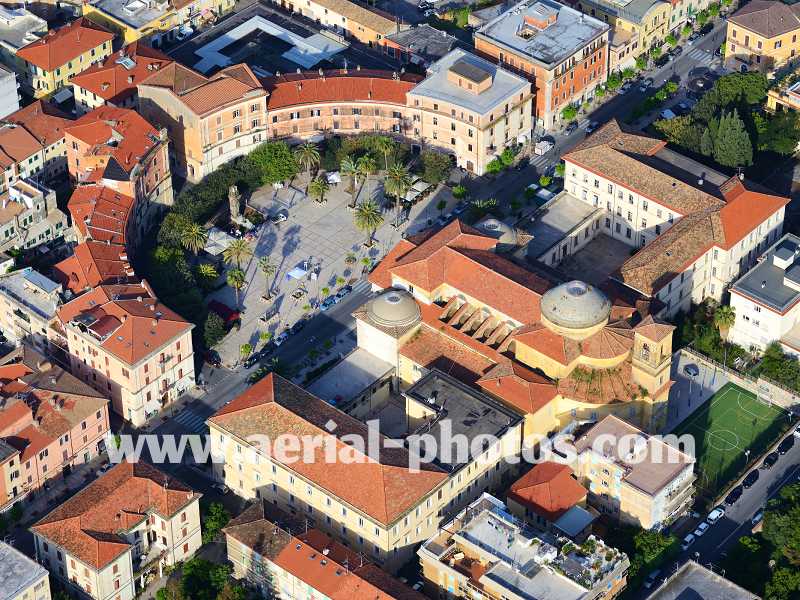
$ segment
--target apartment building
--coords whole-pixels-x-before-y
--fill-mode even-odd
[[[596,18],[608,24],[614,29],[627,31],[636,36],[636,43],[634,50],[636,56],[646,53],[654,46],[662,44],[666,36],[675,26],[671,23],[672,4],[665,0],[623,0],[618,2],[611,0],[568,0],[567,3],[585,14]]]
[[[13,249],[30,250],[59,238],[71,238],[71,230],[68,225],[66,214],[57,207],[55,191],[28,179],[18,179],[11,184],[7,192],[0,194],[0,252]]]
[[[166,130],[177,173],[192,182],[197,182],[234,158],[247,154],[267,139],[266,91],[247,65],[241,64],[225,68],[210,78],[177,63],[172,63],[156,70],[138,85],[139,111],[146,119]]]
[[[48,330],[51,324],[55,322],[57,310],[61,303],[61,286],[30,267],[0,275],[0,328],[7,339],[17,344],[26,342],[45,354],[48,350]]]
[[[443,444],[415,469],[411,452],[401,444],[388,441],[380,431],[369,431],[366,425],[321,399],[272,373],[221,409],[208,420],[213,453],[218,478],[243,498],[265,500],[329,534],[392,573],[412,557],[415,546],[438,530],[445,512],[460,508],[484,490],[509,481],[512,467],[505,458],[519,455],[522,436],[520,416],[447,375],[434,372],[403,396],[406,413],[402,436],[430,427],[430,434],[439,439],[443,420],[472,441],[479,432],[495,436],[494,441],[481,446],[473,444],[468,457],[448,458]],[[304,460],[293,460],[272,451],[272,445],[280,436],[296,434],[325,437],[328,450],[300,438]],[[450,413],[448,419],[433,419],[446,404]],[[467,417],[472,411],[483,416],[478,423]],[[252,440],[256,434],[268,438],[267,445]],[[368,440],[375,444],[366,457]],[[347,445],[356,438],[364,441]]]
[[[293,0],[282,4],[293,11],[298,12],[316,22],[346,37],[353,37],[359,42],[370,47],[382,45],[381,41],[387,36],[410,27],[408,24],[402,23],[394,16],[371,7],[346,0]]]
[[[730,296],[729,303],[736,313],[736,320],[728,335],[728,340],[753,352],[760,352],[773,342],[778,341],[785,352],[794,355],[800,354],[800,281],[798,277],[797,258],[800,253],[800,238],[792,234],[787,234],[765,251],[753,267],[729,287]]]
[[[795,58],[800,48],[798,37],[800,33],[800,7],[775,0],[755,0],[744,5],[727,19],[725,50],[725,64],[728,69],[744,72],[751,70],[770,73]]]
[[[145,281],[140,283],[101,285],[62,305],[57,312],[58,321],[49,331],[51,343],[66,353],[73,374],[111,398],[113,410],[126,420],[137,426],[175,400],[185,391],[194,385],[194,362],[191,335],[192,325],[158,301]]]
[[[8,496],[2,499],[4,505],[39,490],[48,480],[60,477],[69,467],[87,462],[105,450],[106,438],[109,432],[108,400],[92,388],[52,363],[30,346],[24,345],[10,355],[3,357],[0,373],[2,407],[0,411],[0,438],[18,451],[18,466],[15,471],[14,486],[6,489]]]
[[[12,8],[5,6],[0,6],[0,62],[16,74],[21,79],[25,75],[26,69],[24,61],[16,55],[19,49],[37,40],[48,32],[48,26],[45,20],[22,7]]]
[[[591,600],[616,597],[625,589],[629,558],[622,552],[608,546],[601,540],[591,536],[592,543],[578,547],[546,532],[530,527],[512,516],[501,501],[485,493],[448,523],[420,547],[418,555],[429,597],[502,599],[507,598],[549,598]]]
[[[47,102],[41,100],[37,100],[6,117],[0,126],[0,165],[3,169],[3,174],[0,178],[0,195],[8,192],[11,185],[22,178],[46,183],[66,173],[66,151],[64,145],[64,130],[71,122],[65,114]]]
[[[262,500],[254,503],[229,522],[223,530],[226,538],[228,560],[233,566],[233,576],[246,582],[264,597],[273,597],[285,600],[313,599],[323,596],[332,600],[424,600],[424,596],[386,573],[359,553],[350,549],[318,529],[309,529],[301,518],[293,517]]]
[[[564,156],[565,166],[565,188],[574,198],[605,211],[603,225],[598,231],[639,250],[621,264],[613,278],[647,297],[659,299],[664,305],[659,314],[670,316],[708,298],[720,300],[727,285],[751,267],[759,255],[780,237],[787,198],[750,190],[736,177],[728,178],[666,148],[665,142],[625,130],[613,120]],[[556,256],[551,267],[562,259]]]
[[[201,495],[180,481],[147,463],[141,461],[136,463],[120,463],[49,513],[32,526],[37,560],[71,593],[97,600],[132,600],[143,590],[139,578],[151,564],[157,564],[156,576],[163,576],[163,568],[191,558],[201,545],[201,531],[199,501]]]
[[[407,93],[408,115],[411,121],[411,139],[437,148],[454,156],[458,166],[478,175],[483,174],[488,163],[501,153],[505,147],[530,140],[532,135],[533,94],[528,80],[461,49],[455,49],[431,66],[425,79]]]
[[[694,499],[694,458],[656,438],[648,435],[630,424],[613,416],[608,416],[575,440],[576,460],[574,467],[579,479],[589,491],[588,502],[599,511],[622,523],[649,529],[667,526],[689,509]]]
[[[560,124],[563,107],[582,103],[593,98],[594,90],[605,82],[608,69],[609,25],[597,19],[584,15],[575,9],[551,0],[525,0],[512,6],[476,31],[474,37],[476,51],[510,70],[523,75],[533,82],[535,90],[534,119],[539,130],[549,130]]]
[[[19,110],[20,95],[18,91],[19,86],[15,73],[4,66],[0,66],[0,119],[1,119]]]
[[[139,2],[132,2],[128,0],[95,0],[85,5],[83,15],[113,32],[126,44],[141,40],[153,47],[158,48],[168,43],[182,40],[192,34],[195,28],[208,21],[220,17],[234,7],[234,0],[146,0]]]
[[[383,53],[404,63],[417,65],[426,68],[449,53],[453,49],[459,45],[459,40],[451,35],[426,23],[420,23],[411,28],[402,30],[383,38],[381,48]]]
[[[77,109],[81,115],[103,105],[134,109],[138,108],[137,86],[153,72],[171,63],[171,59],[159,51],[139,41],[132,43],[113,53],[101,63],[95,65],[70,79]]]
[[[0,542],[0,579],[3,583],[3,588],[0,592],[0,600],[51,600],[48,572],[40,565],[12,546],[4,542]]]
[[[101,106],[82,116],[65,130],[65,139],[68,167],[71,179],[78,184],[96,183],[109,188],[120,195],[136,199],[131,222],[139,229],[136,237],[128,241],[129,251],[134,252],[133,241],[140,239],[167,207],[172,206],[173,196],[168,150],[169,139],[166,130],[155,128],[136,111],[112,106]]]
[[[57,29],[52,29],[43,37],[24,46],[17,51],[17,56],[24,61],[25,66],[24,77],[20,80],[35,98],[42,98],[55,93],[63,87],[68,87],[70,78],[104,59],[111,54],[114,34],[83,16],[74,21]]]

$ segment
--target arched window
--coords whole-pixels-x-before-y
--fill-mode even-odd
[[[642,352],[641,350],[642,358],[645,360],[649,360],[650,356],[650,349],[648,344],[644,343],[642,346]]]

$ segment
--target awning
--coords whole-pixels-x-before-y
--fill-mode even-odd
[[[305,268],[298,266],[289,271],[286,275],[286,279],[294,279],[299,280],[306,276],[309,271]]]
[[[334,171],[336,172],[331,172],[326,174],[326,179],[328,184],[334,185],[342,182],[341,177],[338,171]]]

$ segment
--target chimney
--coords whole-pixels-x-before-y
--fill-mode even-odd
[[[136,300],[141,303],[143,300],[144,299],[140,296],[137,296]]]
[[[133,75],[129,75],[127,79],[128,83],[131,84],[132,84],[134,80],[134,76]]]
[[[152,325],[153,327],[157,326],[158,322],[158,319],[153,319],[152,321]]]
[[[698,186],[703,186],[704,182],[704,180],[702,177],[698,179]]]

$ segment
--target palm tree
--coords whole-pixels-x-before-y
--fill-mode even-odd
[[[227,284],[235,290],[236,298],[236,306],[239,307],[240,293],[245,284],[246,277],[244,272],[239,268],[229,269],[227,273]]]
[[[310,178],[310,170],[320,164],[320,154],[316,145],[310,142],[307,142],[296,148],[294,153],[298,162],[306,172],[307,176],[307,182]]]
[[[253,251],[245,239],[241,238],[233,241],[229,245],[223,252],[223,257],[226,263],[231,264],[235,264],[238,269],[241,269],[242,263],[253,255]]]
[[[244,360],[248,358],[252,354],[253,348],[250,343],[245,343],[240,346],[240,357]]]
[[[264,273],[266,281],[266,295],[267,299],[271,299],[271,284],[269,280],[276,272],[277,268],[271,261],[269,256],[262,256],[258,261],[258,268]]]
[[[724,367],[727,359],[727,344],[729,331],[735,325],[736,317],[735,308],[730,306],[723,305],[718,307],[714,313],[713,322],[719,331],[721,339],[723,340],[725,351],[723,365]]]
[[[196,255],[204,248],[208,238],[208,233],[200,224],[192,222],[183,229],[180,236],[181,243],[184,248]]]
[[[354,204],[360,194],[364,184],[371,174],[375,173],[377,166],[373,158],[367,155],[366,155],[359,158],[356,164],[356,174],[355,179],[360,182],[354,201]]]
[[[273,337],[272,333],[268,331],[264,331],[259,334],[259,341],[263,343],[265,346],[271,341]]]
[[[354,215],[355,225],[359,230],[367,233],[367,239],[365,243],[368,247],[372,245],[372,238],[377,228],[382,224],[384,220],[380,210],[376,203],[372,199],[361,203],[357,208]]]
[[[196,268],[196,275],[202,288],[210,286],[215,282],[219,275],[215,265],[208,263],[201,263]]]
[[[384,190],[390,194],[396,197],[398,204],[400,203],[411,185],[411,178],[406,167],[400,164],[396,164],[388,169],[384,185]]]
[[[394,152],[396,147],[395,141],[391,138],[387,136],[379,136],[375,141],[375,148],[384,155],[385,163],[385,170],[389,171],[388,159],[388,155]]]
[[[351,194],[351,203],[348,208],[355,208],[355,193],[357,170],[357,164],[350,156],[346,156],[340,161],[339,171],[342,176],[351,178],[350,192]]]
[[[325,200],[325,196],[330,187],[328,183],[325,179],[320,177],[320,178],[315,179],[308,185],[308,191],[309,195],[322,204]]]

